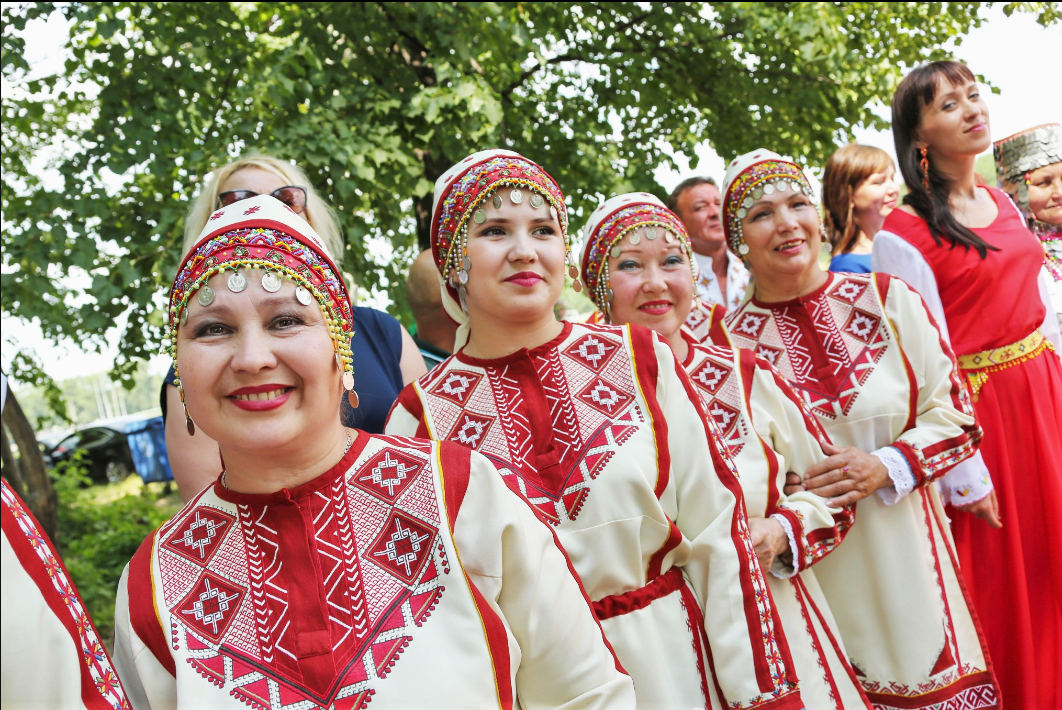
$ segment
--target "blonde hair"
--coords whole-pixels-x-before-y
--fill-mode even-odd
[[[238,159],[214,170],[210,178],[192,205],[186,218],[182,254],[186,254],[194,245],[211,215],[217,207],[221,185],[233,174],[243,168],[256,168],[271,173],[289,185],[302,187],[306,190],[307,202],[302,215],[321,237],[326,248],[337,265],[341,265],[345,251],[345,247],[334,211],[317,194],[304,171],[295,164],[268,155],[254,154]]]
[[[827,236],[835,254],[847,253],[853,248],[859,231],[852,217],[853,207],[852,196],[859,186],[873,174],[887,170],[893,163],[887,152],[875,147],[851,143],[836,151],[830,158],[825,166],[822,184],[822,202]]]

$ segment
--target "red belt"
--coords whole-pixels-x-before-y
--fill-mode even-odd
[[[679,567],[673,566],[665,573],[657,577],[643,587],[621,594],[607,596],[593,603],[593,609],[599,619],[606,619],[627,614],[645,607],[655,600],[666,596],[682,588],[686,583]]]

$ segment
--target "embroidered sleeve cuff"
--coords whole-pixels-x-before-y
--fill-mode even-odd
[[[953,505],[963,505],[976,502],[986,497],[994,488],[991,478],[980,451],[971,458],[958,464],[944,475],[939,481],[942,497],[945,503]]]
[[[770,570],[772,574],[781,579],[789,579],[797,574],[799,565],[797,551],[799,550],[790,521],[785,516],[776,513],[770,516],[781,524],[789,542],[789,551],[775,557]]]
[[[895,447],[885,446],[870,453],[878,457],[887,468],[893,486],[880,489],[878,494],[886,505],[894,505],[908,495],[915,487],[916,479],[906,458]]]

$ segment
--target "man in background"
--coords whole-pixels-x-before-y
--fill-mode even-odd
[[[682,221],[688,232],[699,272],[697,281],[698,295],[702,300],[722,304],[728,311],[741,304],[749,281],[749,274],[739,258],[728,251],[721,221],[721,194],[714,180],[709,177],[692,177],[681,182],[670,195],[667,202],[668,206]]]
[[[425,250],[419,254],[413,262],[407,275],[407,298],[416,327],[416,333],[412,336],[429,370],[449,357],[454,347],[457,326],[447,315],[442,304],[439,276],[430,250]]]

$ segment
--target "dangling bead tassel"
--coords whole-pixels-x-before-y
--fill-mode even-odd
[[[921,159],[919,163],[920,169],[922,173],[922,180],[924,188],[928,191],[930,186],[929,173],[928,148],[923,146],[920,150]]]
[[[195,436],[195,426],[193,421],[190,417],[188,413],[186,405],[185,404],[184,410],[186,422],[186,428],[189,436]]]
[[[578,266],[572,265],[569,268],[569,275],[573,280],[573,288],[576,293],[583,291],[583,284],[580,278]]]

